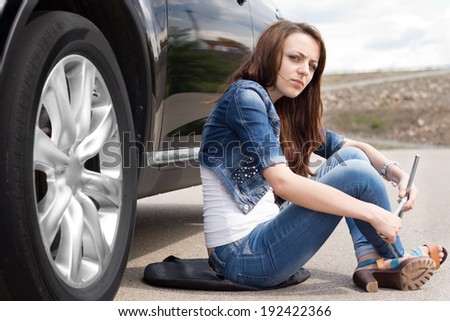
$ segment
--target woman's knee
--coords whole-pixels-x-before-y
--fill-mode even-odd
[[[364,178],[365,180],[374,181],[372,180],[378,181],[382,181],[381,177],[374,167],[373,167],[371,163],[366,161],[362,159],[351,159],[342,163],[343,167],[343,171],[345,172],[345,176],[349,177],[360,178]]]
[[[354,160],[359,160],[364,161],[370,163],[370,161],[366,154],[360,149],[356,147],[344,147],[334,154],[333,156],[340,157],[341,161]]]
[[[318,170],[316,173],[316,181],[337,167],[348,166],[347,162],[355,160],[370,164],[370,161],[367,156],[363,151],[358,148],[354,147],[344,147],[336,152],[329,158],[326,161]]]
[[[382,187],[384,183],[380,175],[370,162],[363,159],[355,158],[351,158],[343,160],[331,170],[324,175],[318,177],[317,180],[328,185],[330,185],[340,189],[346,186],[357,186],[361,187],[368,186],[372,186]],[[352,150],[347,153],[352,153]]]

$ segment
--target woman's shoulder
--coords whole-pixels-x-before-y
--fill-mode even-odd
[[[251,80],[243,79],[238,79],[240,80],[236,80],[232,85],[234,87],[242,89],[251,89],[265,92],[265,90],[262,85],[255,81]]]
[[[262,85],[255,81],[251,80],[240,79],[231,84],[230,89],[231,93],[235,96],[242,98],[251,98],[251,97],[255,98],[259,97],[264,103],[267,103],[270,99],[269,95]]]

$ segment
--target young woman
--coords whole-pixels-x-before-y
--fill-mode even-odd
[[[312,25],[281,20],[262,33],[255,49],[231,77],[229,87],[217,102],[205,125],[199,156],[204,197],[204,232],[211,265],[216,273],[231,281],[263,288],[274,286],[287,280],[297,271],[319,250],[343,217],[346,219],[354,245],[358,265],[353,277],[355,284],[372,293],[380,287],[401,289],[417,289],[428,281],[436,268],[445,260],[447,253],[441,245],[417,247],[412,254],[406,253],[398,236],[402,221],[390,212],[390,203],[381,176],[398,185],[400,197],[410,195],[403,211],[411,210],[417,199],[418,189],[414,186],[406,192],[408,176],[396,163],[390,161],[370,145],[347,139],[322,127],[322,106],[320,85],[326,59],[326,50],[320,34]],[[314,175],[308,166],[310,157],[313,152],[325,158],[326,161]]]

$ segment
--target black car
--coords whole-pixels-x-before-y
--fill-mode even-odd
[[[0,300],[97,300],[112,299],[117,291],[126,265],[134,228],[136,199],[198,184],[200,180],[196,156],[204,122],[211,109],[209,102],[216,97],[230,72],[244,55],[251,51],[259,33],[278,18],[275,6],[268,0],[0,0]]]

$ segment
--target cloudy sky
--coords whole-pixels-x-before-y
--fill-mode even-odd
[[[308,22],[318,27],[324,37],[327,48],[327,72],[346,71],[359,71],[383,69],[413,69],[450,67],[450,0],[327,0],[312,1],[300,0],[274,0],[284,17],[289,19]]]

